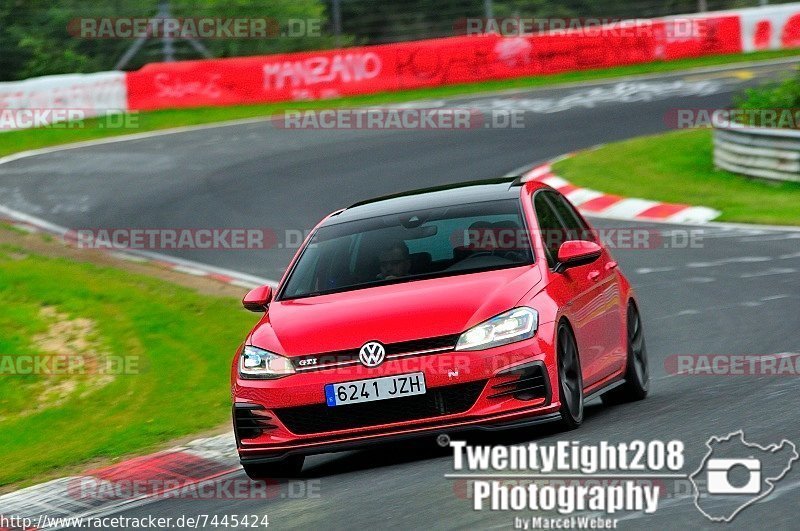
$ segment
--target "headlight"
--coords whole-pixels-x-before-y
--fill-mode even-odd
[[[240,357],[239,366],[240,375],[244,378],[249,379],[273,379],[282,377],[296,373],[292,363],[289,359],[253,346],[245,346]]]
[[[488,320],[468,330],[461,335],[456,346],[456,350],[481,350],[520,341],[534,336],[538,327],[538,313],[533,309],[526,307],[519,307],[511,310]]]

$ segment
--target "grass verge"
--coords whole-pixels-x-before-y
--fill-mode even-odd
[[[22,486],[92,466],[106,464],[122,456],[148,452],[171,440],[229,423],[230,403],[228,376],[232,354],[254,320],[229,293],[211,293],[223,289],[210,285],[205,289],[177,285],[160,277],[175,274],[147,264],[110,266],[108,256],[91,262],[76,260],[62,244],[33,235],[23,235],[0,226],[0,436],[0,452],[3,456],[0,486]],[[133,272],[130,268],[160,270],[150,275]],[[80,260],[92,259],[93,254],[83,254]]]
[[[800,49],[794,49],[697,58],[668,62],[658,62],[603,69],[588,70],[545,76],[538,76],[453,85],[431,88],[391,92],[321,101],[316,101],[167,110],[137,113],[127,127],[114,126],[107,120],[90,119],[67,127],[60,125],[48,128],[41,128],[0,133],[0,157],[23,151],[70,143],[176,127],[267,116],[289,110],[307,110],[337,107],[347,107],[386,104],[425,99],[449,97],[512,89],[522,89],[617,78],[634,75],[671,72],[685,69],[800,56]]]
[[[788,225],[800,225],[800,183],[784,183],[753,179],[715,168],[713,164],[711,130],[704,129],[673,132],[614,143],[592,150],[581,152],[575,156],[557,163],[554,167],[556,173],[574,184],[628,197],[637,197],[660,201],[713,207],[723,213],[717,221]]]

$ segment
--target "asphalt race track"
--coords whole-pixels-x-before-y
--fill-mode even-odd
[[[665,116],[671,109],[727,106],[732,93],[788,66],[749,69],[757,79],[723,73],[662,77],[619,88],[621,82],[456,100],[459,105],[486,108],[510,99],[540,110],[544,99],[549,112],[529,112],[525,128],[458,131],[286,131],[268,121],[189,132],[51,153],[0,165],[0,204],[69,227],[269,227],[277,233],[308,229],[326,213],[364,198],[424,186],[497,176],[527,164],[598,143],[666,130]],[[496,444],[579,439],[584,442],[682,439],[686,446],[686,473],[694,472],[704,455],[707,438],[743,429],[749,441],[765,445],[786,438],[799,442],[798,385],[796,377],[668,375],[664,365],[668,357],[677,354],[770,354],[800,351],[800,287],[800,232],[714,226],[703,229],[698,247],[614,251],[640,296],[653,376],[651,395],[645,402],[610,408],[591,402],[583,428],[565,435],[547,426],[473,437]],[[268,514],[272,527],[344,529],[367,527],[448,529],[510,527],[514,518],[528,513],[474,511],[458,482],[443,477],[452,470],[452,454],[428,440],[378,448],[307,458],[303,479],[319,485],[319,497],[299,499],[281,495],[272,500],[161,500],[120,512],[127,516],[169,516],[211,514]],[[766,521],[776,528],[797,528],[796,512],[800,491],[800,465],[781,481],[772,496],[740,513],[730,528],[760,528]],[[294,250],[278,249],[270,251],[196,251],[179,253],[183,257],[276,280]],[[620,528],[712,528],[687,496],[662,499],[656,515],[622,514]],[[657,232],[668,242],[694,228],[636,224]],[[607,228],[631,227],[630,223],[604,220],[595,224]]]

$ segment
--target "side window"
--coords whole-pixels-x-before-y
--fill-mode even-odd
[[[548,264],[551,268],[556,266],[558,250],[565,239],[565,231],[554,210],[544,193],[539,193],[534,195],[534,207],[537,217],[541,233],[541,237],[546,251]]]
[[[567,239],[572,240],[595,241],[592,231],[583,222],[575,211],[574,208],[562,195],[554,193],[546,193],[546,195],[568,232]]]

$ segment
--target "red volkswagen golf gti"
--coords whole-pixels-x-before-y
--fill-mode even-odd
[[[242,302],[247,309],[265,313],[234,357],[232,368],[233,419],[240,460],[249,476],[257,478],[299,474],[305,455],[336,451],[394,439],[472,429],[501,429],[557,420],[570,429],[582,424],[584,400],[600,395],[607,404],[642,399],[648,391],[648,365],[640,317],[634,293],[613,258],[584,219],[562,195],[543,184],[518,178],[476,182],[412,192],[363,202],[329,215],[311,232],[275,290],[265,285],[250,292]]]

